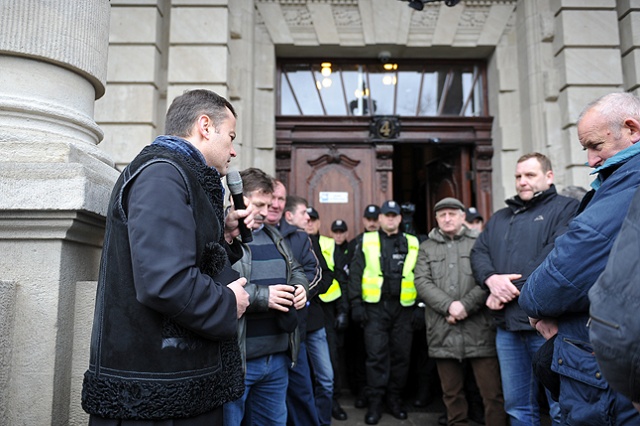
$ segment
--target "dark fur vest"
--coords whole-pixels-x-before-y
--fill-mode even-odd
[[[192,417],[212,410],[241,396],[245,391],[240,352],[236,338],[220,341],[203,338],[137,301],[134,285],[124,200],[130,184],[145,167],[156,162],[172,163],[182,174],[187,184],[197,230],[197,264],[203,273],[215,278],[227,261],[227,254],[221,245],[223,220],[222,204],[223,191],[217,171],[166,148],[152,145],[145,148],[125,170],[117,181],[110,200],[105,239],[98,283],[89,368],[85,374],[82,395],[82,406],[88,413],[107,418],[149,420]],[[168,349],[166,342],[173,342]]]

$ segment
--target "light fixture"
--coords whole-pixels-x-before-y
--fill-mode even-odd
[[[385,85],[396,85],[397,83],[397,78],[395,75],[389,74],[385,74],[382,79],[382,83]]]
[[[424,4],[426,3],[430,3],[438,1],[443,1],[441,0],[400,0],[402,1],[406,1],[409,3],[409,7],[410,7],[418,11],[422,11],[424,8]],[[449,7],[452,7],[456,5],[461,1],[459,0],[444,0],[445,5]]]
[[[331,66],[332,64],[329,62],[323,62],[321,65],[321,73],[324,77],[328,77],[331,75],[332,71]]]
[[[368,97],[369,95],[369,90],[370,89],[366,88],[363,90],[356,89],[354,93],[355,97],[357,98]]]
[[[423,4],[422,0],[410,0],[409,3],[409,7],[410,7],[418,11],[422,11],[424,7],[424,2]]]
[[[322,86],[326,88],[329,88],[332,84],[332,80],[329,78],[325,77],[322,81]]]

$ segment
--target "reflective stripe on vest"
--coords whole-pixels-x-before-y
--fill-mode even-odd
[[[380,241],[378,231],[372,232],[365,232],[363,236],[362,249],[366,263],[362,278],[362,295],[363,301],[370,303],[376,303],[380,300],[381,294],[381,290],[384,278],[381,270],[380,259],[381,252]],[[417,292],[414,283],[414,270],[417,260],[419,248],[419,242],[416,236],[408,234],[403,234],[407,241],[408,245],[408,252],[405,258],[402,274],[400,297],[400,302],[402,306],[411,306],[415,303]]]
[[[319,244],[324,258],[325,258],[328,268],[332,271],[334,271],[335,265],[334,261],[335,241],[331,238],[320,235],[319,238]],[[331,302],[337,299],[341,296],[341,289],[337,280],[334,278],[332,284],[324,294],[319,295],[320,300],[326,303]]]

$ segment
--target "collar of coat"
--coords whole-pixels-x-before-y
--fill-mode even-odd
[[[505,202],[514,213],[519,213],[532,207],[540,202],[544,199],[557,194],[557,191],[554,184],[551,184],[550,188],[546,190],[535,193],[531,200],[525,201],[523,200],[517,195],[506,200]]]

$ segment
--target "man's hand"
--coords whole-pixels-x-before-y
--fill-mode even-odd
[[[468,315],[464,306],[460,301],[455,301],[450,304],[448,311],[451,317],[453,317],[456,321],[460,321],[465,319]]]
[[[233,238],[237,237],[240,233],[238,226],[238,221],[242,219],[249,230],[253,229],[254,223],[254,215],[253,206],[245,199],[245,203],[249,206],[245,209],[235,210],[232,205],[225,218],[224,233],[224,237],[227,242],[232,242]]]
[[[495,296],[492,294],[490,294],[487,299],[485,304],[489,309],[494,310],[500,310],[504,308],[504,304]]]
[[[360,305],[353,305],[351,311],[351,316],[354,322],[358,324],[363,327],[367,320],[367,316],[366,311],[364,306]]]
[[[294,287],[289,285],[283,284],[278,284],[274,285],[268,286],[269,290],[269,294],[268,307],[271,309],[278,310],[284,312],[288,312],[290,307],[294,305]]]
[[[547,340],[557,334],[558,330],[558,325],[557,320],[548,318],[546,319],[538,319],[529,317],[529,321],[532,326]]]
[[[242,277],[226,285],[234,292],[236,298],[237,308],[237,318],[239,318],[243,315],[250,303],[249,300],[249,294],[244,288],[247,282],[246,278]]]
[[[295,287],[293,303],[296,310],[300,310],[301,309],[306,305],[307,299],[306,292],[303,286],[301,285],[296,285]]]
[[[445,317],[445,318],[448,324],[455,325],[457,321],[456,320],[455,318],[450,315],[449,315]]]
[[[348,314],[345,312],[341,312],[336,315],[334,323],[334,329],[337,331],[343,331],[347,329],[348,325]]]
[[[516,286],[511,281],[519,279],[523,276],[520,274],[495,274],[486,279],[485,283],[490,290],[491,294],[495,296],[500,302],[504,304],[509,302],[519,295],[520,293]]]

